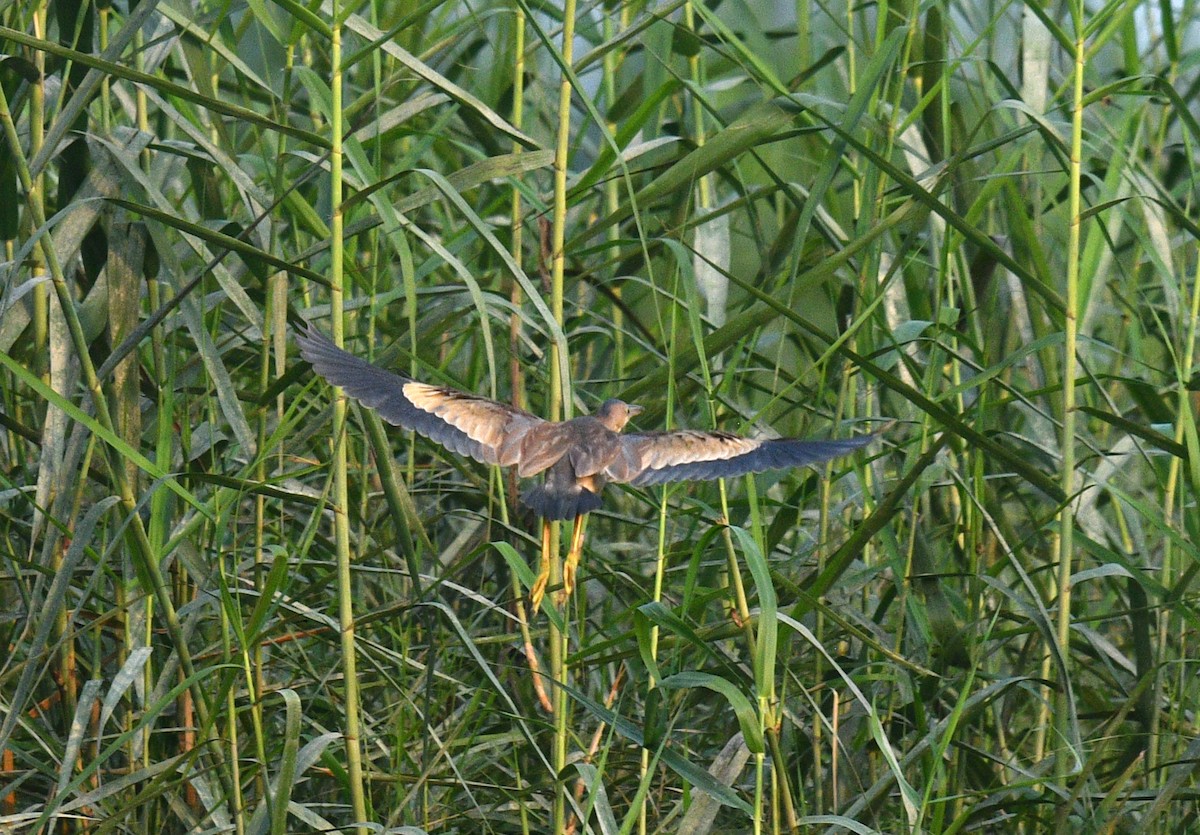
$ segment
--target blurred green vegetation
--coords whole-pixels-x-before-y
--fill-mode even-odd
[[[353,832],[358,803],[376,832],[546,833],[556,793],[567,792],[575,832],[1184,832],[1196,827],[1196,492],[1200,474],[1193,388],[1198,312],[1197,16],[1192,4],[624,2],[579,5],[570,61],[564,61],[562,7],[516,2],[299,3],[0,1],[0,597],[0,830],[20,832]],[[589,525],[580,587],[566,612],[532,613],[521,602],[540,549],[539,524],[515,504],[512,479],[351,410],[345,426],[289,338],[302,319],[344,335],[348,350],[423,379],[519,403],[536,412],[588,412],[613,395],[647,406],[636,425],[840,437],[892,424],[875,447],[825,468],[668,489],[611,488]],[[566,157],[565,211],[555,212],[553,175],[559,139]],[[345,508],[328,462],[343,440],[348,462]],[[562,667],[547,666],[549,623],[567,630]],[[562,233],[562,319],[554,311],[554,231]],[[552,692],[567,680],[558,730],[533,684]],[[556,775],[551,747],[562,742],[568,766]],[[564,71],[572,107],[558,106]]]

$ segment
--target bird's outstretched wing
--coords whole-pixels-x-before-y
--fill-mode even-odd
[[[520,463],[522,443],[529,430],[547,423],[528,412],[478,396],[448,388],[425,384],[379,368],[339,348],[317,329],[310,325],[295,337],[301,354],[328,383],[342,387],[348,395],[378,412],[384,420],[411,430],[441,444],[450,450],[489,464],[511,465]]]
[[[842,440],[750,439],[720,432],[681,430],[661,433],[632,433],[621,436],[625,452],[609,468],[606,474],[612,480],[640,486],[687,480],[709,480],[765,471],[821,463],[857,450],[876,439],[872,434]]]

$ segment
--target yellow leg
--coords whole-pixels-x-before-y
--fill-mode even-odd
[[[548,520],[542,519],[542,548],[539,566],[539,572],[531,592],[531,601],[532,613],[536,614],[539,610],[550,575],[551,524]]]
[[[531,591],[531,620],[538,613],[550,575],[551,536],[552,530],[550,521],[542,519],[542,549],[540,557],[539,574]],[[554,705],[547,694],[537,658],[532,646],[527,628],[525,630],[525,646],[533,680],[534,690],[541,705],[548,714],[554,714]]]
[[[559,605],[564,604],[574,590],[575,577],[583,546],[585,520],[584,516],[576,516],[574,521],[570,548],[567,555],[563,571],[563,588],[557,599]]]

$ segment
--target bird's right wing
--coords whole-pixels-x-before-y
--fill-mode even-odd
[[[384,420],[413,431],[441,444],[450,450],[488,464],[510,465],[520,463],[521,442],[530,429],[546,423],[540,418],[514,407],[454,389],[426,384],[389,372],[339,348],[317,329],[310,325],[296,336],[301,354],[323,378],[366,406],[376,410]]]
[[[623,454],[608,468],[607,474],[612,480],[627,482],[638,486],[688,480],[707,480],[820,463],[848,454],[875,440],[875,435],[866,435],[842,440],[752,439],[721,432],[680,430],[671,432],[632,433],[621,436],[624,448]]]

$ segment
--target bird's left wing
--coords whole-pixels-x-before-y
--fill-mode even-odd
[[[687,480],[709,480],[765,471],[821,463],[857,450],[875,439],[873,434],[843,440],[751,439],[720,432],[681,430],[661,433],[633,433],[622,435],[623,453],[609,467],[606,474],[612,480],[640,486]]]
[[[376,410],[385,421],[412,430],[454,451],[488,464],[512,465],[518,463],[521,455],[521,441],[529,430],[546,422],[520,409],[450,388],[425,384],[377,367],[339,348],[312,325],[295,337],[302,355],[320,375],[366,406]]]

